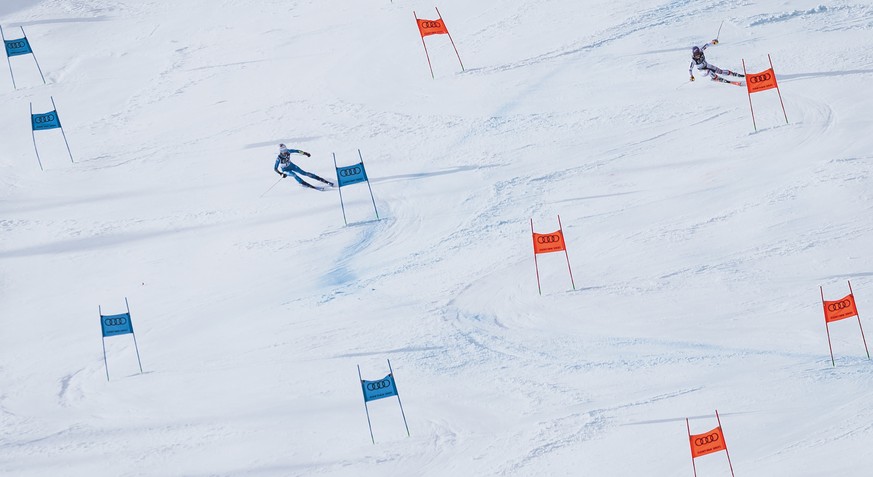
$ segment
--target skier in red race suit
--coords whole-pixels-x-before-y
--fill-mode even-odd
[[[703,71],[702,77],[711,76],[711,80],[743,86],[746,84],[742,81],[733,81],[730,79],[723,78],[719,75],[735,76],[739,78],[744,78],[743,74],[733,72],[729,70],[724,70],[708,63],[703,52],[709,45],[718,45],[718,40],[715,39],[701,47],[695,46],[692,49],[692,60],[689,69],[690,77],[690,81],[696,81],[693,72],[695,65],[699,71]]]

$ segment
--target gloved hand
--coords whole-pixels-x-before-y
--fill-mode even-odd
[[[303,152],[301,153],[307,157],[311,157],[311,154],[307,152]]]
[[[283,173],[281,173],[281,175],[283,179],[287,177],[287,174]]]
[[[690,81],[693,81],[691,82],[695,81],[695,77],[693,75],[690,77]]]
[[[718,39],[713,39],[711,43],[714,45],[717,45],[719,43]]]

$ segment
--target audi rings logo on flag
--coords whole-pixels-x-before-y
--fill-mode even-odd
[[[536,239],[537,243],[541,244],[556,243],[561,242],[561,237],[556,234],[549,234],[547,235],[539,235]]]
[[[769,73],[763,73],[765,74],[760,74],[752,76],[749,79],[749,83],[753,84],[771,80],[773,76]]]
[[[34,122],[38,124],[47,123],[51,123],[55,121],[56,119],[55,115],[51,114],[46,114],[48,115],[37,116],[34,118]]]
[[[828,311],[834,312],[835,311],[844,309],[852,306],[851,300],[846,299],[844,300],[830,303],[827,307]]]
[[[10,49],[17,49],[24,48],[27,44],[26,42],[22,41],[9,41],[11,42],[7,42],[7,47]]]
[[[342,169],[340,172],[340,176],[343,177],[355,176],[361,174],[363,170],[359,167],[351,167],[353,168]]]
[[[716,442],[719,440],[719,433],[713,433],[703,437],[699,437],[694,440],[695,446],[700,446]]]
[[[368,382],[366,386],[368,391],[375,391],[377,390],[391,387],[392,383],[388,378],[383,380],[379,381]]]
[[[438,21],[430,21],[426,20],[421,22],[421,24],[422,28],[427,29],[440,28],[442,27],[442,23]]]
[[[129,321],[125,318],[106,318],[108,319],[104,319],[104,324],[107,326],[117,326],[126,325]]]

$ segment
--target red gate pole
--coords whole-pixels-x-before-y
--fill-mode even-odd
[[[445,23],[441,16],[441,14],[438,9],[438,8],[435,7],[435,9],[441,22],[442,22],[447,34],[459,60],[459,62],[462,68],[462,72],[466,70],[465,69],[460,57],[457,49],[454,43],[450,33],[447,27],[445,27]]]
[[[755,129],[756,132],[757,130],[756,124],[753,107],[752,105],[751,94],[748,90],[748,85],[747,87],[747,94],[749,98],[751,113],[753,121],[753,125]],[[744,75],[746,78],[748,75],[745,65],[744,60],[742,60]]]
[[[538,288],[539,294],[542,295],[541,288],[540,279],[538,271],[537,254],[536,249],[536,245],[534,232],[532,218],[531,219],[531,228],[534,251],[535,266]]]
[[[861,325],[860,315],[857,311],[857,303],[855,300],[850,281],[847,280],[850,291],[850,295],[851,293],[856,309],[856,315],[858,319],[859,327],[861,331],[862,341],[863,341],[868,358],[869,359],[871,358],[864,334],[863,329]]]
[[[694,474],[694,477],[697,477],[696,470],[696,465],[694,460],[693,445],[691,448],[691,457]],[[691,447],[691,441],[690,426],[688,418],[686,418],[686,423],[688,434],[689,444]]]
[[[726,439],[724,439],[725,444],[725,448],[727,459],[729,463],[729,466],[731,471],[732,477],[735,477],[734,474],[731,461],[729,454],[728,447],[726,443]],[[721,430],[722,437],[724,438],[724,431],[721,425],[720,420],[717,409],[715,412],[720,430]]]
[[[820,290],[824,316],[825,316],[827,337],[828,339],[829,349],[830,355],[832,359],[832,366],[836,367],[833,354],[832,350],[832,346],[829,334],[829,330],[827,318],[827,312],[826,307],[824,303],[823,290],[820,285]]]
[[[558,214],[559,229],[561,232],[562,239],[564,242],[564,246],[565,256],[567,261],[568,267],[569,272],[573,289],[575,292],[575,284],[570,265],[567,248],[566,240],[564,236],[560,218]]]
[[[431,60],[429,59],[429,55],[427,50],[425,41],[423,36],[421,37],[423,46],[425,51],[430,71],[432,75],[432,79],[436,79],[435,78],[432,67]],[[416,22],[416,26],[419,27],[418,22],[417,14],[416,14],[414,10],[414,15]],[[420,35],[421,33],[420,27],[419,29]]]
[[[776,85],[777,93],[779,97],[781,106],[782,106],[784,116],[786,120],[786,124],[790,124],[787,118],[787,114],[785,110],[784,104],[781,96],[781,92],[778,85],[778,81],[776,81]],[[775,71],[773,66],[772,61],[770,58],[770,54],[768,54],[768,60],[773,71],[774,73],[774,80],[775,78]]]

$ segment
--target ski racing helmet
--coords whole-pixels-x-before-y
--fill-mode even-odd
[[[692,55],[693,59],[698,60],[703,58],[703,52],[698,46],[694,46],[692,49]]]

